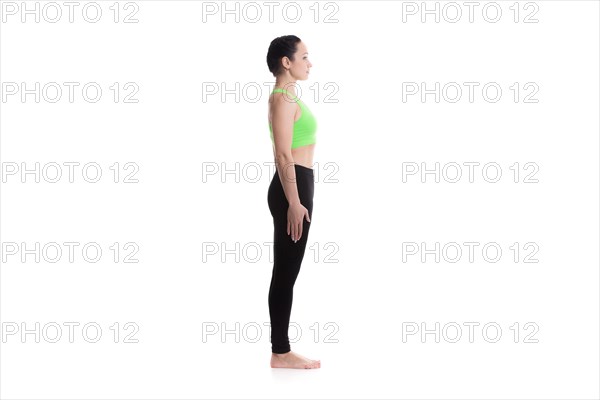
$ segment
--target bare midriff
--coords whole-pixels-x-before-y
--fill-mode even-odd
[[[313,168],[314,151],[316,144],[309,144],[311,145],[302,146],[291,149],[292,157],[295,163],[308,168]],[[299,119],[302,113],[299,106],[295,116],[295,122]],[[271,123],[271,114],[269,110],[269,123]],[[273,142],[273,151],[275,154],[275,148]]]
[[[313,160],[315,144],[309,144],[311,145],[302,146],[291,150],[293,159],[295,163],[308,168],[313,168]]]

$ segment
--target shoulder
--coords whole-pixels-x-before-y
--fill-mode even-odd
[[[298,102],[299,98],[293,94],[289,92],[277,91],[278,92],[273,92],[270,94],[270,98],[271,98],[275,101],[285,101],[292,104]]]
[[[292,99],[289,94],[284,93],[280,92],[274,92],[276,93],[271,93],[269,99],[269,103],[278,108],[282,107],[283,108],[296,109],[296,104],[300,104],[299,99]]]

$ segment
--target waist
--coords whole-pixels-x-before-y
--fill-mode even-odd
[[[298,164],[294,164],[294,168],[296,173],[296,177],[298,174],[312,178],[314,178],[314,170],[311,168]],[[278,170],[276,169],[274,173],[278,175]]]
[[[296,172],[300,172],[301,173],[306,174],[312,177],[314,176],[314,170],[311,168],[299,164],[295,164],[294,163]]]

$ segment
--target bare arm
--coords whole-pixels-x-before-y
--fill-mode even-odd
[[[293,159],[291,149],[293,130],[294,117],[296,109],[296,103],[286,98],[285,94],[282,93],[274,95],[273,99],[272,116],[272,127],[274,142],[274,157],[277,169],[287,200],[290,205],[300,203],[296,182],[296,177]]]
[[[289,204],[287,215],[287,234],[291,235],[291,239],[296,243],[302,235],[304,218],[310,223],[309,211],[300,202],[296,181],[295,164],[292,156],[291,147],[293,136],[294,113],[297,107],[296,103],[290,101],[282,95],[275,95],[273,99],[274,103],[272,109],[272,124],[274,147],[274,154],[276,166],[284,192]]]

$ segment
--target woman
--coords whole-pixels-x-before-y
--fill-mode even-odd
[[[316,140],[316,120],[304,103],[296,97],[295,86],[296,80],[307,80],[312,65],[308,59],[307,48],[297,36],[290,35],[276,38],[271,42],[267,56],[267,63],[270,70],[276,78],[275,88],[269,98],[269,127],[271,134],[276,170],[268,190],[268,205],[274,222],[274,263],[268,300],[271,328],[272,355],[270,364],[272,368],[320,368],[320,361],[309,359],[291,351],[289,341],[288,332],[293,296],[293,289],[305,251],[312,213],[314,186],[313,157]]]

